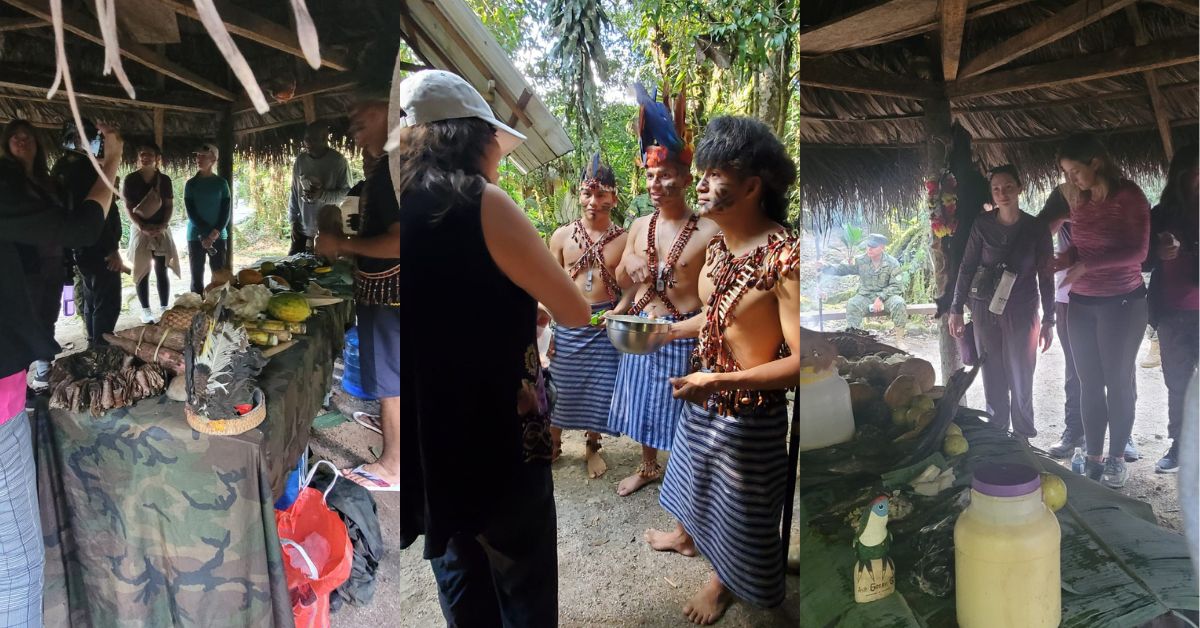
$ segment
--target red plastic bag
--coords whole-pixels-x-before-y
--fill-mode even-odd
[[[326,505],[326,496],[335,484],[339,474],[335,466],[327,461],[318,461],[310,471],[296,501],[286,510],[276,512],[278,534],[282,546],[284,569],[291,598],[296,628],[330,628],[330,593],[344,583],[350,575],[353,559],[352,544],[344,524],[339,515]],[[308,487],[318,467],[324,463],[334,469],[334,479],[324,493]]]

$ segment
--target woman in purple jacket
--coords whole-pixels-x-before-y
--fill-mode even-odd
[[[1017,170],[1010,164],[993,169],[989,179],[996,210],[980,216],[973,223],[956,282],[949,323],[951,334],[959,338],[964,334],[963,307],[970,308],[975,343],[979,354],[984,357],[983,372],[986,399],[991,422],[1006,430],[1011,426],[1014,436],[1026,442],[1037,433],[1033,415],[1032,388],[1039,337],[1043,352],[1051,346],[1055,325],[1055,292],[1052,269],[1053,257],[1050,235],[1044,224],[1020,209],[1019,196],[1023,189]],[[994,305],[993,294],[1002,288],[999,284],[1003,273],[1015,276],[1003,308]],[[1042,312],[1039,325],[1039,300]]]

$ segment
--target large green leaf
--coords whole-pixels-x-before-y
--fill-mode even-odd
[[[1197,581],[1183,537],[1157,525],[1150,506],[1099,485],[1016,443],[1001,431],[981,422],[974,411],[963,411],[958,418],[971,449],[960,461],[959,488],[968,484],[970,470],[985,462],[1020,462],[1061,476],[1068,487],[1068,505],[1057,513],[1062,531],[1061,551],[1063,627],[1128,628],[1178,610],[1200,610]],[[855,556],[846,535],[819,536],[809,523],[836,502],[864,492],[878,479],[863,476],[840,478],[830,475],[827,483],[806,483],[801,496],[801,626],[941,627],[954,625],[954,592],[941,599],[924,593],[909,579],[919,554],[915,547],[918,528],[956,514],[954,490],[933,499],[916,499],[916,509],[909,519],[889,524],[893,535],[893,558],[897,567],[897,594],[873,604],[856,604],[853,599],[851,571]],[[939,531],[926,534],[947,534],[948,526]]]

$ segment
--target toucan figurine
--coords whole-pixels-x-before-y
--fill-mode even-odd
[[[855,599],[859,603],[874,601],[890,595],[894,591],[895,583],[894,564],[888,556],[892,539],[891,535],[887,528],[889,498],[884,494],[873,500],[861,518],[853,544],[857,557],[854,569]]]

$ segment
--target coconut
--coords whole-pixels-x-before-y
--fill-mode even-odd
[[[932,389],[936,382],[936,376],[934,368],[928,361],[918,358],[910,358],[900,365],[897,376],[909,375],[913,377],[920,387],[920,392],[924,393]]]
[[[853,413],[857,415],[861,414],[878,396],[878,394],[873,386],[863,383],[856,382],[849,384],[849,389]]]
[[[893,409],[906,408],[915,396],[921,394],[916,381],[913,377],[906,375],[899,375],[889,386],[884,395],[884,399],[888,406]]]

